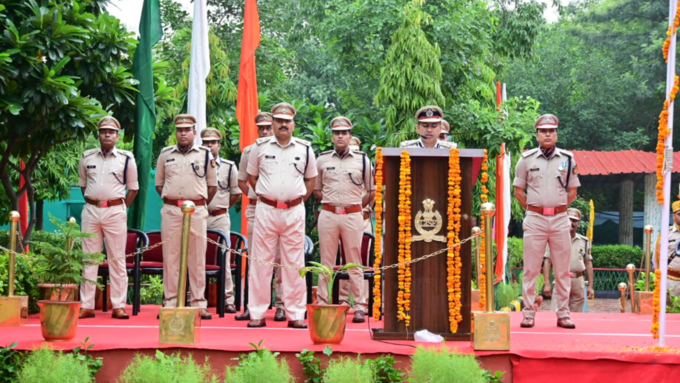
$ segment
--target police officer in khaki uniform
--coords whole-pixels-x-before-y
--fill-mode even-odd
[[[229,213],[229,208],[238,202],[242,193],[238,185],[238,169],[235,163],[226,159],[222,159],[219,154],[222,136],[219,130],[211,127],[201,130],[201,137],[203,146],[209,148],[217,166],[216,177],[217,175],[217,191],[214,197],[208,206],[209,215],[207,225],[207,229],[220,231],[229,237],[231,225]],[[234,289],[231,272],[228,268],[225,274],[225,312],[231,314],[236,313],[234,293]],[[230,265],[231,253],[227,253],[227,265]]]
[[[517,164],[514,182],[514,195],[527,211],[523,224],[524,234],[524,274],[523,278],[524,318],[520,327],[533,327],[535,314],[535,292],[536,280],[540,272],[546,245],[551,247],[551,260],[555,268],[556,296],[552,298],[557,300],[557,327],[575,328],[574,323],[570,320],[568,303],[571,283],[569,271],[571,248],[571,240],[569,232],[571,224],[566,212],[569,204],[575,199],[579,183],[576,165],[572,153],[556,148],[558,120],[554,115],[546,114],[539,117],[535,123],[536,137],[540,147],[524,152]]]
[[[208,206],[216,193],[217,182],[215,161],[208,148],[194,145],[196,119],[193,115],[182,114],[175,117],[177,145],[169,146],[163,149],[158,159],[155,182],[157,191],[163,200],[164,204],[161,210],[161,237],[164,242],[162,248],[164,257],[163,261],[164,307],[176,307],[181,245],[181,235],[167,240],[182,230],[183,214],[180,207],[184,201],[193,201],[196,207],[191,219],[191,229],[197,233],[207,233]],[[207,243],[205,239],[192,234],[189,243],[188,266],[191,297],[191,307],[201,307],[201,319],[212,319],[211,315],[208,311],[205,296],[205,258]]]
[[[255,188],[258,199],[256,209],[252,248],[254,256],[266,262],[274,261],[276,253],[280,248],[282,265],[294,268],[304,267],[305,212],[304,201],[311,195],[317,175],[316,160],[310,143],[292,136],[295,125],[294,118],[296,112],[294,107],[287,103],[279,103],[272,108],[274,137],[259,138],[249,156],[248,164],[249,184]],[[249,299],[248,307],[251,318],[248,327],[266,327],[265,314],[270,301],[273,266],[256,261],[250,262]],[[282,279],[282,295],[289,328],[307,328],[304,319],[305,314],[306,287],[305,283],[296,270],[280,268]]]
[[[247,195],[249,200],[249,204],[246,210],[246,216],[248,224],[247,234],[248,242],[252,248],[253,234],[253,230],[255,226],[255,213],[257,201],[257,196],[254,189],[249,186],[247,182],[248,178],[247,170],[249,157],[250,153],[256,144],[252,144],[244,149],[241,157],[238,178],[239,188],[243,191],[247,191]],[[258,138],[269,137],[273,136],[272,124],[273,118],[271,113],[267,112],[260,112],[255,117],[256,126],[258,127]],[[275,321],[285,321],[286,317],[283,304],[281,284],[281,273],[275,270],[275,287],[276,303],[275,301],[276,312],[274,318]],[[247,307],[243,313],[235,316],[235,320],[250,320],[250,314]],[[280,263],[280,250],[276,250],[275,263]]]
[[[669,227],[668,244],[668,251],[667,288],[672,296],[680,296],[680,258],[676,253],[676,246],[680,238],[680,201],[676,201],[671,204],[674,224]],[[658,242],[660,239],[660,234],[657,240]],[[660,267],[657,264],[656,267]]]
[[[126,208],[132,203],[138,192],[138,175],[135,161],[132,153],[115,147],[119,137],[120,124],[114,117],[106,116],[98,122],[100,148],[88,150],[82,156],[79,166],[79,183],[86,202],[82,215],[82,231],[98,235],[92,238],[83,238],[82,247],[85,252],[101,252],[104,238],[105,240],[110,273],[112,317],[118,319],[130,319],[125,309],[128,281],[124,258],[127,238],[127,217]],[[95,285],[91,283],[82,283],[80,290],[82,304],[78,318],[90,318],[95,316],[94,309]],[[83,272],[83,278],[93,281],[97,279],[98,265],[85,265]]]
[[[585,287],[584,272],[587,273],[588,280],[591,284],[588,288],[588,299],[594,299],[592,258],[591,247],[588,238],[579,234],[576,232],[580,225],[581,213],[578,209],[573,208],[569,208],[567,213],[571,223],[570,233],[571,239],[571,254],[570,267],[571,287],[569,299],[569,308],[570,312],[583,312],[586,297],[584,293]],[[544,281],[550,281],[551,262],[550,257],[550,250],[548,246],[546,250],[543,270],[544,272]],[[544,295],[550,296],[550,283],[544,284]],[[556,300],[552,300],[553,311],[556,311]]]
[[[364,206],[362,214],[363,214],[364,223],[363,232],[373,233],[373,229],[372,225],[371,216],[373,209],[372,207],[373,203],[373,198],[370,203]],[[355,136],[351,136],[349,148],[354,151],[360,151],[361,140]],[[346,280],[340,281],[341,285],[341,295],[343,290],[342,286]],[[372,171],[374,172],[374,168]],[[374,176],[374,174],[371,175]]]
[[[319,242],[322,264],[331,267],[335,265],[339,245],[341,239],[346,263],[361,264],[361,246],[363,235],[363,207],[370,205],[374,196],[374,187],[370,161],[364,152],[349,149],[352,125],[351,121],[345,117],[336,117],[330,123],[334,149],[321,153],[317,162],[318,175],[314,192],[315,197],[322,202],[322,210],[318,220]],[[363,273],[360,268],[349,269],[351,291],[354,297],[354,323],[363,323],[365,319],[367,296],[364,287]],[[328,291],[325,278],[320,276],[317,296],[320,303],[329,303],[328,295],[333,293]],[[340,298],[340,304],[350,305],[349,296]]]
[[[440,141],[439,137],[442,129],[442,123],[444,114],[441,108],[437,106],[425,106],[417,111],[415,115],[417,122],[416,129],[421,138],[414,140],[403,141],[400,146],[403,148],[408,147],[431,148],[455,148],[457,144],[446,141]]]

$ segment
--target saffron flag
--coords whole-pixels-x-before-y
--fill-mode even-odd
[[[209,28],[207,16],[207,7],[206,0],[194,0],[194,7],[193,24],[192,31],[191,54],[188,95],[188,103],[187,112],[195,117],[197,121],[196,126],[197,134],[195,138],[195,143],[200,146],[201,143],[200,132],[207,127],[206,106],[206,81],[207,77],[210,72],[209,39]]]
[[[133,63],[133,76],[138,82],[138,92],[136,98],[136,129],[134,135],[134,145],[133,149],[138,171],[139,192],[132,205],[128,217],[128,226],[135,229],[144,230],[146,208],[152,161],[153,136],[156,123],[156,118],[153,70],[153,57],[152,48],[161,38],[163,34],[161,23],[160,8],[159,0],[144,0],[139,29],[140,36]]]
[[[245,0],[244,21],[241,56],[240,61],[236,116],[240,126],[240,144],[241,150],[254,143],[257,138],[257,129],[254,119],[259,110],[256,74],[255,56],[255,52],[260,43],[260,23],[256,0]],[[247,220],[245,216],[246,209],[249,203],[245,189],[242,201],[242,214],[241,229],[242,233],[247,233]]]

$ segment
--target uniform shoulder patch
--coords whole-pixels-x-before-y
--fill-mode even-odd
[[[222,162],[227,164],[230,165],[234,166],[237,164],[233,161],[222,158]]]
[[[577,233],[576,236],[578,238],[586,242],[586,245],[589,241],[588,237],[582,235]]]
[[[91,155],[95,153],[100,149],[97,148],[92,149],[88,150],[83,153],[83,157],[86,157]]]
[[[118,149],[118,151],[119,153],[128,157],[132,159],[134,159],[134,154],[132,152],[125,150]]]
[[[402,141],[400,145],[400,147],[410,147],[416,145],[416,144],[418,140],[409,140],[405,141]]]
[[[296,142],[306,146],[311,146],[311,142],[295,137],[294,138],[294,139]]]
[[[440,147],[451,149],[449,148],[456,148],[457,146],[457,144],[450,142],[446,141],[442,141],[440,142],[439,143]]]
[[[325,151],[319,154],[319,156],[328,155],[333,153],[333,150],[328,150],[326,151]]]
[[[243,154],[247,154],[251,152],[254,145],[250,145],[248,146],[243,150]]]
[[[358,149],[353,150],[351,151],[356,154],[364,155],[367,154]]]
[[[170,146],[168,146],[163,148],[161,151],[161,152],[165,152],[171,150],[176,146],[174,145]]]
[[[560,154],[563,154],[567,156],[573,157],[573,153],[572,152],[561,149],[558,149]]]
[[[539,149],[537,148],[536,148],[529,150],[525,151],[522,155],[523,158],[526,157],[533,155],[537,153]]]
[[[271,139],[271,137],[262,137],[257,139],[256,142],[257,145],[261,145],[265,143],[270,141]]]
[[[210,149],[204,146],[199,146],[200,149],[210,152]]]

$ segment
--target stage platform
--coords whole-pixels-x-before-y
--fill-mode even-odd
[[[555,313],[540,312],[533,329],[520,329],[521,313],[511,313],[511,350],[507,352],[474,352],[469,342],[446,342],[445,346],[463,353],[477,354],[486,369],[506,371],[504,382],[635,382],[680,382],[680,314],[669,314],[667,321],[666,350],[654,350],[655,343],[650,333],[651,317],[631,314],[601,314],[577,313],[571,315],[577,327],[574,331],[556,327]],[[201,342],[193,346],[179,347],[160,345],[158,341],[158,306],[143,306],[139,315],[126,321],[112,319],[109,313],[97,312],[97,318],[80,320],[77,337],[73,342],[53,342],[49,344],[55,349],[71,350],[88,336],[94,345],[93,354],[104,357],[104,365],[97,377],[97,382],[114,382],[135,353],[153,353],[158,349],[191,353],[201,362],[207,355],[216,373],[223,374],[225,365],[234,365],[239,354],[253,350],[249,342],[258,343],[261,339],[264,347],[282,354],[297,377],[302,377],[302,370],[294,355],[303,349],[322,351],[325,346],[312,344],[307,330],[288,329],[285,322],[273,322],[273,311],[268,313],[266,328],[248,329],[245,322],[234,321],[234,314],[204,322],[201,331]],[[398,367],[408,371],[409,356],[416,351],[417,342],[399,341],[382,342],[370,339],[369,323],[353,324],[350,316],[345,339],[341,345],[332,346],[334,354],[359,354],[369,358],[391,353],[399,362]],[[32,315],[24,327],[0,327],[0,346],[6,346],[16,341],[20,350],[29,350],[47,343],[42,340],[38,315]],[[381,322],[370,321],[370,328],[381,328]],[[421,344],[426,347],[441,347],[441,345]]]

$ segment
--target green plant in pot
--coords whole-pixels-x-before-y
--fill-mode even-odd
[[[328,298],[329,304],[307,304],[310,337],[314,343],[324,343],[339,344],[343,341],[346,326],[347,312],[350,306],[333,304],[332,297],[333,288],[337,274],[329,267],[317,262],[310,262],[310,266],[305,267],[299,270],[300,275],[304,278],[308,272],[313,273],[320,277],[322,276],[327,286]],[[352,263],[348,263],[338,270],[338,272],[343,272],[353,268],[366,269],[361,265]],[[321,284],[322,278],[318,278]]]
[[[36,249],[36,257],[34,262],[36,278],[43,283],[50,283],[49,295],[52,300],[41,300],[37,302],[40,307],[41,328],[43,336],[46,340],[69,340],[74,338],[76,334],[78,317],[81,303],[68,294],[69,289],[77,288],[82,283],[95,283],[97,282],[82,277],[84,265],[98,265],[103,258],[103,253],[88,253],[74,245],[78,239],[95,237],[95,234],[81,232],[79,226],[72,217],[67,223],[61,221],[50,215],[50,220],[67,239],[62,247],[45,242],[36,242],[34,245]]]

